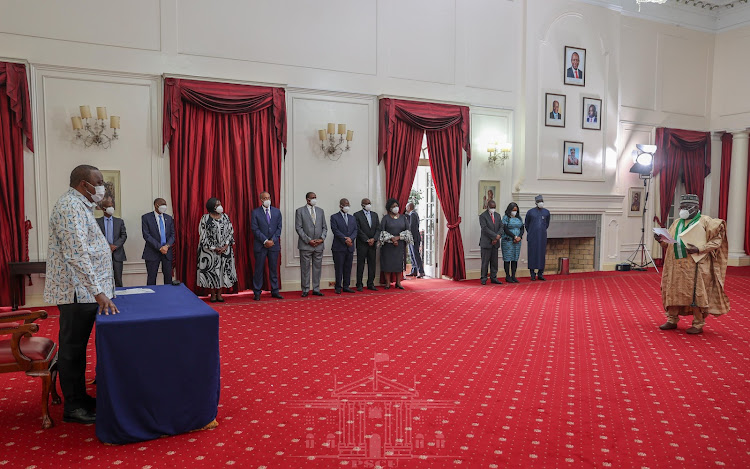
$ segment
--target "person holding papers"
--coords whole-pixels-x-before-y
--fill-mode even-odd
[[[726,238],[726,221],[719,219],[715,219],[701,214],[698,208],[699,200],[697,195],[688,194],[681,197],[680,208],[680,218],[673,223],[669,230],[672,241],[657,232],[653,237],[660,242],[665,253],[661,286],[663,303],[667,317],[667,322],[658,327],[663,330],[676,329],[680,315],[693,315],[692,326],[685,331],[689,334],[702,334],[706,316],[710,315],[718,316],[729,312],[729,301],[724,289],[728,252],[728,246]]]

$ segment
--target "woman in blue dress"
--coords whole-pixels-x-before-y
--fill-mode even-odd
[[[507,283],[519,283],[516,277],[516,273],[521,247],[521,243],[524,232],[524,223],[520,216],[518,205],[512,201],[506,209],[505,214],[502,220],[503,226],[503,234],[501,238],[501,246]]]

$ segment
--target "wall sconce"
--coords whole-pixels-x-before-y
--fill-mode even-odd
[[[350,151],[349,141],[350,143],[353,139],[353,130],[346,130],[346,124],[338,124],[338,131],[339,137],[337,143],[334,135],[336,129],[334,123],[327,123],[327,131],[322,129],[318,131],[318,135],[321,142],[321,149],[328,159],[337,160],[344,151]],[[341,146],[345,140],[346,142],[346,147],[342,148]]]
[[[106,107],[97,107],[97,117],[92,125],[89,121],[92,117],[90,106],[85,106],[80,106],[80,116],[75,116],[71,118],[73,130],[76,131],[76,141],[80,141],[87,147],[94,145],[100,146],[106,149],[110,147],[112,141],[118,139],[118,135],[117,131],[120,127],[120,116],[111,116],[109,120],[109,126],[113,131],[112,136],[105,134],[107,117]]]
[[[490,143],[488,145],[487,151],[489,155],[488,157],[488,161],[491,165],[495,165],[499,161],[503,166],[505,161],[505,160],[509,159],[511,150],[511,143],[504,143],[500,145],[496,142]]]

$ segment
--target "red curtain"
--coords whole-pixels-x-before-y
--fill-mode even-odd
[[[457,125],[440,131],[427,131],[427,143],[430,153],[430,164],[435,184],[436,193],[446,217],[448,229],[447,237],[443,252],[443,264],[442,271],[451,276],[454,280],[466,278],[464,259],[464,249],[459,227],[461,220],[459,213],[459,206],[462,172],[462,144],[460,132]]]
[[[686,191],[697,195],[699,199],[699,206],[702,207],[705,177],[711,172],[711,143],[710,132],[700,132],[676,129],[658,128],[656,132],[656,139],[657,151],[654,162],[654,175],[661,175],[660,186],[660,218],[656,221],[663,226],[667,223],[669,209],[673,200],[680,169],[682,169],[686,187]]]
[[[175,246],[175,265],[178,277],[191,289],[196,289],[199,220],[205,212],[205,202],[213,195],[221,200],[233,224],[235,232],[235,260],[238,278],[236,290],[244,290],[252,287],[254,259],[252,251],[253,235],[250,229],[251,211],[259,205],[259,193],[264,190],[270,193],[274,204],[279,204],[280,190],[282,147],[286,145],[286,110],[284,89],[275,88],[182,80],[167,78],[165,84],[164,144],[170,143],[170,167],[175,224],[179,241]]]
[[[733,136],[730,132],[726,132],[721,136],[722,146],[720,177],[719,207],[718,218],[726,220],[727,218],[729,187],[732,148],[733,144]]]
[[[26,146],[33,152],[32,119],[25,65],[0,62],[0,247],[0,305],[11,305],[11,282],[8,263],[27,260],[27,243],[25,223],[24,188],[24,134],[26,138]],[[21,283],[21,304],[25,303],[22,279],[12,279]]]
[[[381,99],[379,109],[378,163],[384,162],[386,177],[386,196],[398,199],[400,207],[405,207],[416,172],[423,131],[427,133],[431,168],[441,206],[446,215],[449,231],[443,253],[442,272],[457,281],[466,278],[464,255],[460,230],[459,203],[461,180],[462,149],[467,152],[467,161],[470,161],[469,107],[388,99]]]

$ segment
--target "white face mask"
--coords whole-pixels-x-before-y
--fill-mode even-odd
[[[266,208],[269,208],[271,205],[271,200],[269,199],[262,201],[262,205]]]
[[[682,209],[681,209],[679,213],[680,218],[684,220],[689,218],[688,217],[690,216],[690,212],[688,210]]]
[[[167,205],[160,205],[158,208],[159,213],[163,214],[166,213],[167,209]]]
[[[309,205],[314,206],[316,206],[317,202],[317,200],[315,197],[314,199],[310,199],[309,201]]]
[[[491,214],[494,214],[496,211],[496,209],[494,208],[490,208],[488,209]]]
[[[363,209],[367,211],[371,211],[372,204],[371,206],[371,204],[367,204],[363,206]]]
[[[102,201],[105,195],[106,190],[105,186],[102,185],[98,186],[94,186],[91,184],[87,182],[87,184],[91,185],[96,190],[93,194],[89,192],[94,203],[98,203]]]
[[[511,214],[512,217],[516,217],[516,216],[518,212],[516,211],[512,211]]]
[[[536,204],[538,208],[543,208],[544,206],[544,202],[539,202]]]
[[[350,206],[344,206],[343,208],[342,206],[342,211],[345,213],[349,213],[350,209]]]
[[[397,206],[395,206],[391,208],[391,212],[395,214],[398,214],[399,212],[399,207]]]
[[[107,207],[107,210],[106,208],[105,213],[111,216],[114,214],[115,210],[114,208],[110,206],[111,207]]]
[[[221,205],[217,205],[215,209],[215,212],[221,214],[224,212],[223,206]]]

